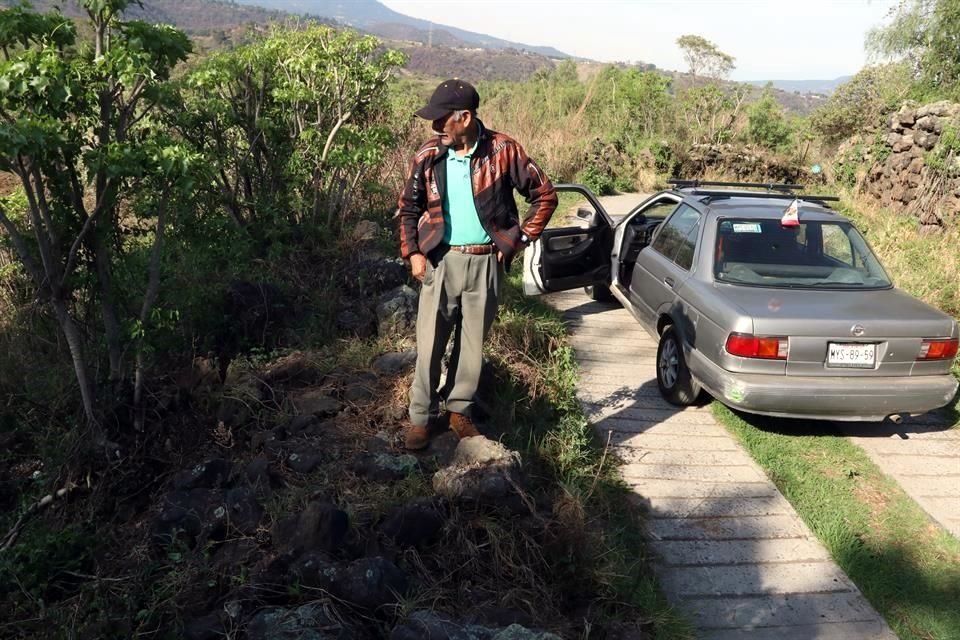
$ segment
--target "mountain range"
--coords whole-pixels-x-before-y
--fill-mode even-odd
[[[567,58],[572,57],[552,47],[538,46],[513,42],[482,34],[411,17],[392,10],[376,0],[238,0],[240,4],[253,5],[295,14],[327,17],[366,32],[386,38],[408,40],[435,45],[465,48],[476,47],[487,49],[510,49],[523,50],[552,58]],[[447,6],[442,2],[437,2],[437,8]]]

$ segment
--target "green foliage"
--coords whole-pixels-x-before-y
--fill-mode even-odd
[[[688,64],[692,76],[704,75],[718,79],[725,78],[735,67],[735,58],[722,51],[712,42],[698,35],[683,35],[678,38],[676,42],[683,52],[684,57]]]
[[[960,176],[960,132],[953,124],[946,124],[936,146],[930,151],[924,154],[925,165],[934,171],[946,177],[953,178]]]
[[[87,571],[92,560],[96,540],[87,529],[77,525],[69,525],[61,529],[38,527],[32,528],[29,535],[0,556],[0,593],[23,592],[33,598],[48,602],[59,599],[76,588],[76,580],[66,572]]]
[[[810,116],[811,125],[814,131],[830,144],[836,144],[856,133],[881,127],[884,115],[896,109],[909,88],[909,69],[901,64],[889,64],[880,66],[866,67],[855,75],[851,80],[837,88],[828,101]]]
[[[783,110],[775,100],[769,86],[760,99],[747,109],[749,139],[754,143],[772,150],[781,150],[789,146],[792,141],[792,130],[784,115]]]
[[[911,69],[917,70],[917,89],[929,97],[942,97],[957,98],[960,94],[960,59],[957,55],[957,42],[960,37],[960,0],[905,0],[891,10],[892,19],[888,24],[875,28],[868,34],[867,45],[872,52],[884,58],[903,59]]]
[[[736,85],[731,88],[722,87],[718,84],[713,82],[688,88],[679,95],[676,107],[685,126],[682,130],[692,144],[697,144],[706,142],[715,143],[729,142],[733,134],[733,128],[745,98],[749,91],[749,87],[742,85]]]

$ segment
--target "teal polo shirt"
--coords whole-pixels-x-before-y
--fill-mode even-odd
[[[480,222],[474,199],[470,171],[470,161],[477,148],[477,142],[463,157],[459,157],[453,149],[448,149],[446,161],[447,187],[443,195],[444,241],[451,245],[488,244],[492,241]]]

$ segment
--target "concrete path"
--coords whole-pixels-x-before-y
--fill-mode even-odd
[[[960,429],[954,428],[944,416],[932,415],[906,420],[901,426],[888,423],[874,425],[838,424],[839,429],[864,450],[883,472],[895,479],[908,495],[912,498],[936,521],[954,536],[960,538]]]
[[[746,639],[809,640],[815,639],[882,640],[896,637],[834,562],[767,477],[726,431],[715,422],[708,406],[679,411],[660,398],[655,379],[656,345],[624,308],[594,303],[579,291],[550,295],[547,300],[565,313],[582,374],[578,394],[595,427],[625,461],[623,476],[649,508],[648,533],[652,549],[658,557],[657,574],[668,599],[688,613],[705,640]]]

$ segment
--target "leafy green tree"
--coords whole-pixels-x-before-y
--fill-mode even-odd
[[[299,31],[276,30],[262,41],[211,57],[187,75],[183,82],[187,105],[177,121],[180,132],[205,156],[220,204],[224,206],[235,224],[261,242],[282,223],[289,227],[304,222],[336,222],[335,213],[347,210],[350,196],[365,174],[379,162],[384,147],[390,143],[391,132],[375,122],[385,100],[387,80],[405,58],[398,52],[381,49],[379,40],[347,31],[337,31],[327,26],[312,26]]]
[[[955,96],[960,85],[960,57],[957,46],[960,41],[960,0],[902,0],[891,12],[892,19],[889,24],[873,29],[867,36],[867,49],[883,58],[901,59],[908,63],[927,90]]]
[[[115,383],[125,378],[124,355],[130,336],[135,304],[118,286],[118,270],[131,247],[127,240],[129,222],[121,212],[123,203],[151,175],[161,195],[181,186],[191,164],[191,152],[165,135],[155,119],[159,103],[176,99],[164,88],[172,68],[191,52],[188,38],[173,28],[120,19],[128,0],[80,0],[92,26],[92,41],[78,46],[73,25],[57,14],[37,15],[21,7],[0,10],[0,49],[5,57],[0,66],[0,168],[19,177],[25,207],[7,208],[12,199],[0,206],[0,224],[33,282],[39,298],[52,309],[68,344],[88,421],[97,424],[95,385],[90,373],[91,345],[106,343],[110,378]],[[162,208],[140,221],[161,245],[164,219]],[[85,308],[99,309],[99,332],[87,322],[83,332],[78,314]],[[146,295],[140,306],[149,314],[152,304]]]
[[[677,40],[677,44],[681,49],[690,70],[690,74],[695,77],[702,75],[716,79],[725,79],[735,67],[735,58],[719,49],[717,45],[701,36],[688,34],[680,36]]]
[[[774,97],[769,85],[759,100],[749,106],[747,110],[748,130],[749,139],[754,143],[775,150],[780,150],[790,145],[792,137],[791,127],[787,121],[782,108]]]
[[[837,88],[828,101],[810,116],[811,126],[827,143],[834,144],[858,132],[875,128],[881,125],[884,114],[894,110],[907,93],[910,85],[909,70],[902,64],[889,64],[864,68],[849,81]]]

